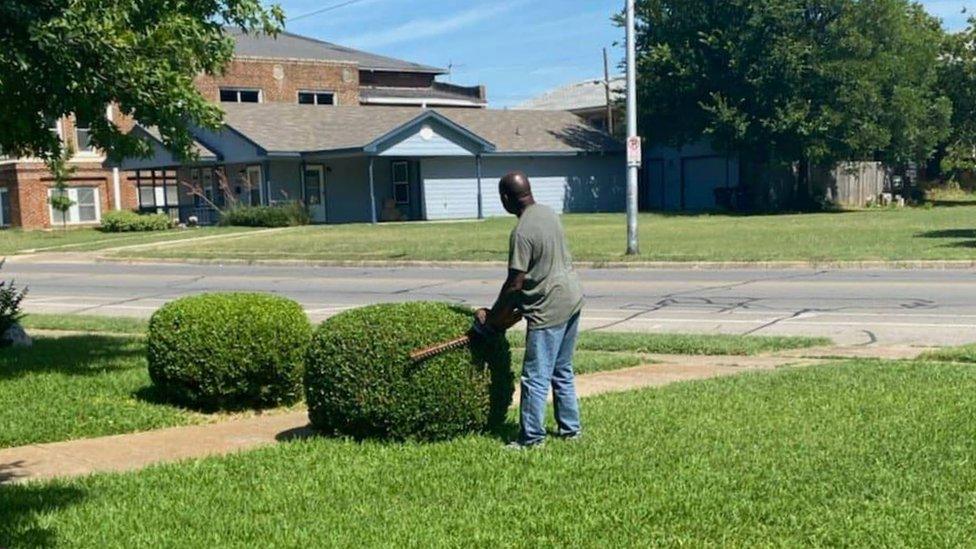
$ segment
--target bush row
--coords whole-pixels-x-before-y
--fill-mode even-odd
[[[204,409],[276,406],[298,401],[304,393],[312,425],[323,432],[362,438],[437,440],[490,428],[503,422],[514,391],[510,349],[505,337],[477,341],[469,347],[456,349],[419,363],[410,362],[409,351],[463,334],[472,324],[472,310],[443,303],[423,302],[375,305],[343,312],[322,323],[314,332],[300,306],[291,300],[265,294],[239,294],[198,295],[169,303],[154,314],[150,322],[148,352],[150,375],[161,396]]]
[[[107,211],[102,215],[101,224],[101,230],[108,232],[133,232],[166,230],[173,227],[173,221],[169,216],[160,213],[156,214],[140,214],[130,210]]]
[[[305,225],[310,222],[310,217],[306,208],[299,202],[291,202],[286,204],[271,206],[240,206],[229,209],[221,213],[219,224],[227,226],[268,227],[283,227]]]

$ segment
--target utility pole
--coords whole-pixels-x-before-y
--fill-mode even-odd
[[[639,253],[637,217],[638,203],[638,174],[641,158],[641,150],[640,141],[637,135],[637,119],[635,47],[635,13],[634,0],[626,0],[626,49],[627,111],[627,184],[626,190],[627,228],[627,255],[635,255]]]
[[[613,135],[614,131],[614,123],[612,106],[608,55],[607,49],[605,46],[603,49],[604,73],[604,80],[606,103],[606,108],[607,130],[609,134]]]

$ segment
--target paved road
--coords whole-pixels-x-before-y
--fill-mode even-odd
[[[976,341],[976,271],[698,270],[585,270],[581,272],[588,303],[584,317],[585,328],[644,331],[754,334],[827,335],[841,344],[905,343],[916,344],[954,344]],[[274,291],[300,301],[314,319],[321,319],[346,308],[370,303],[415,300],[444,300],[477,305],[490,304],[505,272],[499,268],[342,268],[191,265],[136,265],[64,261],[47,258],[12,258],[1,273],[31,287],[25,309],[36,312],[147,316],[163,303],[183,295],[216,290]]]

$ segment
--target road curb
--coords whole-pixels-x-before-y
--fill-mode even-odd
[[[666,261],[574,261],[574,267],[581,269],[632,269],[665,270],[811,270],[823,269],[844,270],[976,270],[976,260],[917,260],[873,261],[761,261],[757,262],[741,261],[670,262]],[[504,268],[507,263],[500,261],[431,261],[409,260],[316,260],[290,259],[244,259],[234,258],[216,259],[194,258],[146,258],[97,255],[93,259],[98,262],[138,264],[242,265],[292,267],[362,267],[391,268],[414,267],[441,268]]]

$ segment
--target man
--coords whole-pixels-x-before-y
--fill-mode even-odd
[[[575,388],[572,362],[582,301],[582,294],[577,276],[572,267],[570,253],[558,215],[550,208],[534,201],[529,180],[524,173],[514,172],[506,175],[499,181],[499,191],[504,209],[520,218],[510,237],[508,276],[493,307],[476,312],[478,322],[494,327],[504,326],[514,310],[519,311],[527,322],[526,348],[521,379],[520,428],[519,438],[509,446],[517,449],[533,447],[543,443],[546,435],[544,421],[546,400],[550,385],[553,389],[555,414],[559,436],[574,439],[581,435],[578,403]]]

